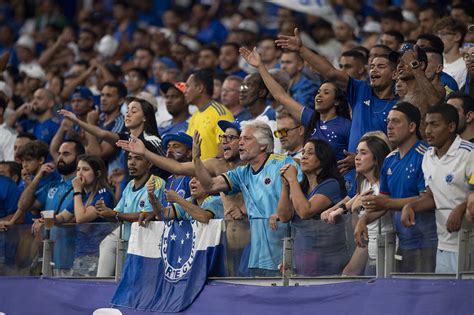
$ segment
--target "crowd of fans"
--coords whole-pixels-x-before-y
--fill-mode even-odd
[[[243,250],[239,274],[258,276],[279,276],[282,259],[281,240],[291,228],[294,242],[294,268],[300,275],[371,275],[375,273],[378,233],[396,233],[398,272],[456,272],[459,231],[463,221],[474,218],[474,179],[469,182],[474,170],[474,11],[470,3],[455,0],[445,3],[336,1],[332,5],[338,18],[331,21],[264,2],[238,1],[88,1],[77,7],[75,2],[47,0],[31,8],[21,1],[0,5],[0,228],[3,232],[18,224],[31,224],[33,233],[40,234],[44,225],[42,210],[55,210],[55,224],[76,223],[73,229],[53,228],[50,237],[55,240],[54,262],[57,275],[69,275],[74,270],[82,275],[110,276],[114,274],[117,239],[128,240],[132,221],[145,227],[152,220],[193,219],[205,224],[211,219],[249,220],[250,242]],[[123,222],[123,228],[84,229],[89,222]],[[99,259],[91,257],[93,246],[100,247]],[[228,246],[244,242],[228,238]]]

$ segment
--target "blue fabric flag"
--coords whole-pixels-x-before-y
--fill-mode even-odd
[[[141,227],[135,222],[132,226],[132,230],[122,277],[112,300],[113,305],[122,306],[142,310],[168,312],[178,312],[187,308],[197,297],[206,283],[208,275],[218,272],[223,261],[223,245],[220,244],[221,236],[224,226],[224,220],[212,220],[207,224],[203,224],[196,221],[178,221],[174,220],[165,222],[151,222],[147,228]]]

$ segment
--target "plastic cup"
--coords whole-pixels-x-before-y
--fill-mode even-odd
[[[55,216],[54,210],[47,210],[45,211],[41,211],[41,214],[44,220],[45,224],[45,228],[49,230],[54,226],[54,214]]]

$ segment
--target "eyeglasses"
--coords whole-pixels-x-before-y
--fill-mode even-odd
[[[240,90],[234,89],[222,89],[222,92],[228,93],[232,93],[232,92],[236,93],[240,92]]]
[[[454,32],[440,32],[436,35],[438,35],[438,37],[451,36],[457,34]]]
[[[239,136],[232,135],[228,135],[224,134],[223,135],[219,135],[219,139],[222,143],[225,139],[226,142],[230,142],[236,140],[240,139],[239,138]]]
[[[244,91],[249,89],[250,87],[250,86],[245,84],[241,84],[239,91]]]
[[[472,53],[464,53],[463,55],[463,59],[467,61],[474,60],[474,52]]]
[[[274,135],[276,138],[280,138],[285,137],[287,136],[289,131],[294,130],[300,127],[302,125],[299,125],[293,128],[287,129],[288,128],[281,129],[274,131]]]

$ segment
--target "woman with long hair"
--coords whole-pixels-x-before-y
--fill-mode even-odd
[[[360,140],[355,158],[355,166],[357,174],[356,178],[357,186],[357,194],[346,204],[342,203],[338,205],[333,209],[328,210],[323,216],[329,215],[328,223],[333,223],[341,214],[346,213],[350,210],[354,213],[358,213],[360,217],[365,211],[361,204],[361,197],[371,194],[377,195],[379,191],[380,171],[385,157],[389,154],[390,150],[388,139],[379,135],[369,135],[365,134]],[[356,247],[350,261],[343,271],[343,275],[375,275],[376,254],[377,252],[376,238],[379,231],[379,226],[381,222],[380,230],[385,231],[392,227],[390,214],[386,214],[380,220],[372,222],[368,226],[368,246],[363,248]]]
[[[349,259],[349,254],[346,243],[345,227],[343,222],[333,225],[328,225],[320,220],[320,213],[339,202],[346,194],[344,181],[338,170],[336,158],[332,148],[326,141],[318,139],[311,139],[306,142],[301,159],[301,166],[304,176],[302,181],[298,183],[296,166],[286,165],[279,171],[282,179],[282,189],[277,211],[279,220],[286,222],[291,220],[294,239],[294,257],[297,274],[310,276],[333,275],[340,274]]]
[[[78,161],[76,177],[72,180],[72,184],[74,192],[73,202],[68,205],[56,218],[55,223],[72,222],[75,220],[78,225],[76,226],[75,249],[75,258],[73,266],[74,275],[85,276],[95,276],[97,271],[99,246],[100,242],[111,232],[112,228],[111,224],[105,224],[106,221],[98,217],[95,205],[99,200],[103,200],[106,205],[113,208],[114,204],[113,192],[107,182],[107,174],[105,163],[98,156],[85,154],[79,157]],[[101,224],[82,224],[92,222],[104,222]]]

